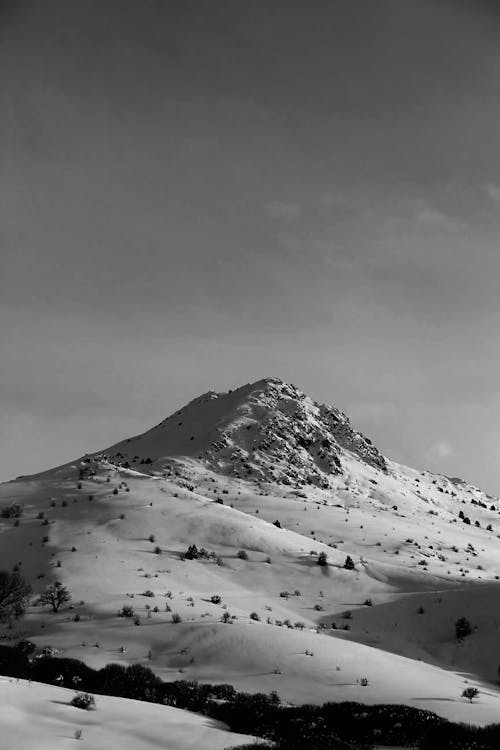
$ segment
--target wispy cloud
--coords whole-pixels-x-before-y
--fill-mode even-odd
[[[430,206],[423,206],[416,214],[416,219],[419,223],[431,228],[446,232],[454,232],[462,230],[466,227],[466,223],[463,220],[443,212]]]
[[[264,206],[266,214],[272,218],[284,220],[292,220],[298,217],[301,212],[301,208],[299,204],[295,202],[273,201],[269,201]]]
[[[430,445],[426,453],[427,460],[435,462],[436,461],[445,459],[450,457],[454,455],[454,450],[452,445],[448,441],[444,440],[440,440]]]
[[[484,190],[490,199],[496,203],[500,204],[500,187],[494,184],[488,183],[483,186]]]

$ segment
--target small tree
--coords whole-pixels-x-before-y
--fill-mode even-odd
[[[0,571],[0,621],[7,619],[13,616],[19,616],[23,613],[31,592],[31,587],[18,572]]]
[[[326,553],[323,551],[319,553],[317,560],[317,565],[322,566],[326,566],[327,564],[327,557]]]
[[[69,590],[59,581],[56,581],[55,583],[48,586],[42,594],[40,598],[41,605],[50,605],[55,613],[57,613],[61,605],[66,602],[70,601],[71,597]]]
[[[456,638],[460,640],[468,636],[472,633],[472,628],[470,622],[464,617],[462,617],[457,620],[455,624],[455,628]]]
[[[479,694],[479,690],[477,688],[473,687],[468,687],[464,689],[462,693],[462,697],[467,698],[471,704],[473,699],[474,698]]]
[[[348,554],[347,556],[343,567],[348,570],[353,570],[355,567],[354,563],[352,559]]]
[[[199,557],[199,553],[197,547],[193,544],[188,547],[188,549],[184,556],[187,559],[196,559]]]

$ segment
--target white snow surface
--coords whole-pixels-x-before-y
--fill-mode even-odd
[[[238,690],[276,692],[289,703],[353,700],[368,703],[405,703],[456,720],[482,724],[498,721],[500,702],[496,648],[500,626],[500,586],[499,501],[464,481],[402,466],[388,460],[335,407],[319,405],[292,386],[271,377],[222,395],[209,391],[149,431],[46,472],[0,485],[0,506],[21,501],[25,510],[17,528],[11,519],[0,519],[0,569],[10,569],[16,563],[38,593],[52,580],[61,580],[72,592],[71,604],[54,614],[32,602],[25,616],[0,632],[8,643],[22,636],[98,667],[110,662],[146,664],[165,680],[182,679],[232,683]],[[453,625],[462,615],[470,620],[474,632],[459,643]],[[182,555],[192,543],[208,552],[206,557],[186,561]],[[133,605],[141,624],[116,615],[124,604]],[[470,706],[460,695],[469,683],[481,692]],[[343,568],[347,554],[354,560],[354,570]],[[327,555],[327,566],[316,564],[321,551]],[[230,612],[231,623],[220,622],[224,612]],[[182,622],[172,623],[172,613],[180,613]],[[214,594],[221,595],[221,605],[210,602]],[[134,748],[155,746],[136,742]]]

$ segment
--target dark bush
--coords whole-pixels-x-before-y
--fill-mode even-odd
[[[22,615],[31,594],[31,587],[18,572],[0,571],[0,621]]]
[[[36,649],[36,645],[32,642],[28,640],[22,640],[17,643],[15,648],[19,651],[26,656],[30,656]]]
[[[327,564],[327,557],[326,553],[323,551],[319,553],[317,560],[317,565],[322,566],[326,566]]]
[[[472,628],[470,622],[465,617],[461,617],[456,621],[455,625],[455,629],[456,639],[460,640],[468,636],[472,633]]]
[[[184,555],[185,559],[198,559],[199,555],[198,549],[197,549],[196,545],[193,544],[188,547],[188,549]]]
[[[4,676],[25,679],[29,678],[30,670],[30,664],[27,655],[20,650],[16,648],[0,645],[0,674]]]
[[[31,678],[36,681],[51,684],[60,684],[65,687],[69,688],[77,685],[84,690],[88,690],[94,692],[97,688],[96,674],[94,670],[89,667],[78,659],[64,658],[49,656],[44,656],[34,659],[31,671]],[[61,675],[63,679],[61,684],[58,679]]]
[[[91,695],[87,693],[77,693],[71,701],[71,705],[80,709],[85,710],[95,710],[95,698]]]
[[[10,505],[5,506],[1,509],[0,513],[3,518],[20,518],[23,513],[23,505],[18,503],[14,503]]]
[[[353,570],[355,567],[354,563],[352,559],[348,554],[347,556],[343,567],[347,570]]]

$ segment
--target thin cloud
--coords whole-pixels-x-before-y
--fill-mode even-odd
[[[284,220],[292,220],[298,217],[301,212],[301,208],[299,204],[295,202],[271,201],[265,204],[264,207],[266,214],[272,218]]]
[[[484,190],[490,199],[496,203],[500,204],[500,187],[496,185],[490,183],[483,186]]]
[[[463,221],[434,208],[428,206],[422,209],[415,215],[418,222],[424,225],[441,231],[450,232],[455,232],[464,229],[466,225]]]
[[[428,448],[426,456],[428,460],[433,461],[441,460],[449,458],[454,455],[454,451],[453,447],[449,442],[445,440],[441,440],[434,443]]]

